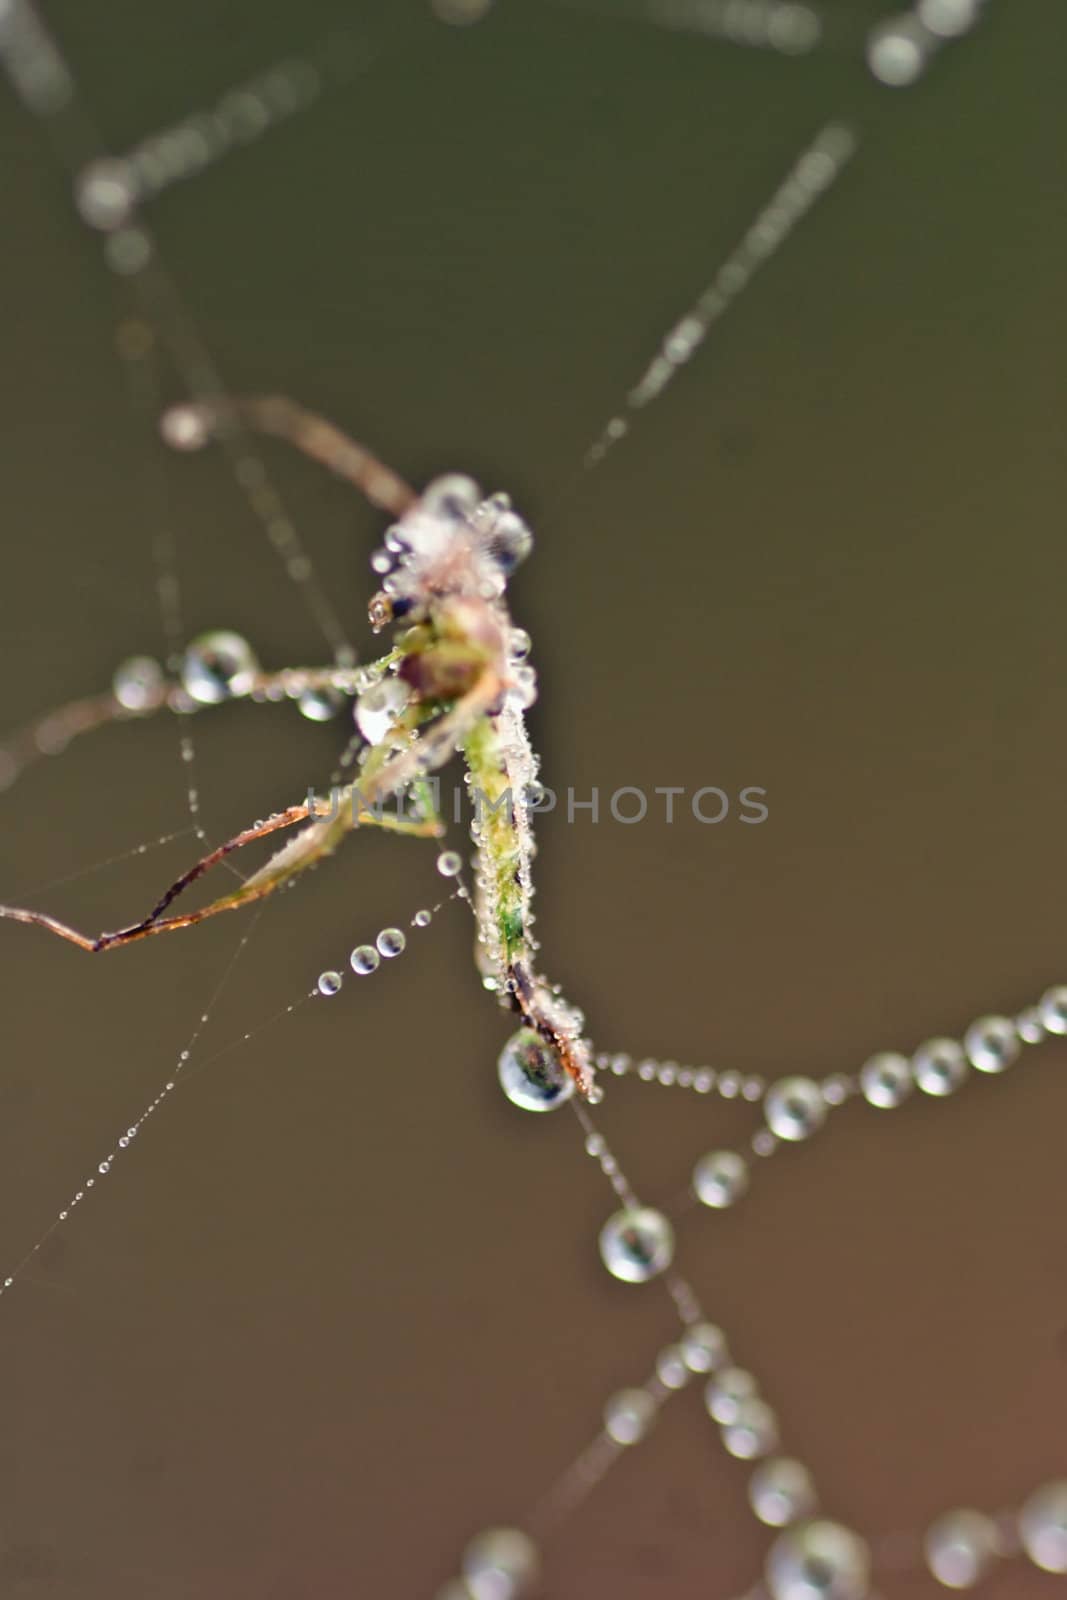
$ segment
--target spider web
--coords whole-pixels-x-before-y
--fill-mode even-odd
[[[1063,723],[1053,339],[1065,238],[1053,222],[1055,19],[996,7],[905,96],[865,74],[861,42],[881,7],[856,7],[805,60],[561,6],[503,5],[479,29],[448,30],[417,7],[116,7],[105,22],[58,3],[47,14],[110,151],[123,151],[288,58],[313,59],[328,82],[298,114],[159,195],[150,218],[202,342],[235,392],[285,388],[366,437],[416,481],[454,466],[511,489],[539,535],[513,599],[542,676],[533,737],[559,789],[761,784],[771,799],[767,826],[542,821],[538,909],[547,962],[586,1010],[599,1045],[757,1074],[853,1072],[866,1056],[1021,1008],[1057,978]],[[48,1239],[3,1310],[8,1385],[4,1588],[15,1595],[433,1594],[478,1526],[522,1521],[597,1432],[606,1395],[643,1379],[678,1325],[660,1287],[620,1287],[598,1265],[594,1238],[615,1202],[566,1117],[524,1120],[501,1100],[493,1076],[502,1020],[479,996],[462,909],[448,906],[402,960],[279,1026],[268,1021],[357,943],[435,895],[431,849],[359,838],[332,868],[240,929],[220,923],[94,964],[14,930],[6,940],[3,1258],[14,1262],[118,1127],[158,1090],[207,1006],[191,1080],[70,1225]],[[1044,1044],[1005,1076],[883,1117],[848,1104],[820,1137],[765,1164],[736,1211],[700,1216],[684,1199],[693,1160],[710,1147],[748,1148],[757,1108],[621,1080],[596,1118],[640,1194],[676,1217],[680,1266],[776,1407],[786,1448],[812,1466],[827,1510],[873,1539],[885,1596],[937,1592],[917,1568],[914,1533],[950,1505],[1012,1506],[1063,1468],[1062,1047]],[[120,656],[162,651],[152,547],[173,537],[184,630],[233,625],[275,664],[324,659],[322,632],[218,460],[161,459],[111,352],[126,289],[108,278],[37,122],[5,104],[11,373],[6,392],[5,726],[106,682]],[[547,1593],[683,1597],[749,1591],[769,1540],[745,1508],[746,1466],[723,1455],[692,1384],[544,1545]],[[174,725],[143,723],[36,767],[6,799],[5,899],[189,825]],[[594,474],[576,472],[585,451],[814,135],[831,120],[861,130],[862,156]],[[228,708],[193,725],[201,826],[217,838],[324,780],[345,730],[310,726],[285,708]],[[360,632],[378,520],[320,473],[268,456],[329,604]],[[62,887],[64,913],[93,926],[124,918],[190,857],[188,836]],[[1049,1585],[1016,1563],[998,1579],[1024,1597]]]

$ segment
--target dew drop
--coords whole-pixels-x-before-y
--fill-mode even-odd
[[[1059,1036],[1067,1033],[1067,986],[1060,985],[1050,989],[1042,996],[1038,1009],[1041,1024],[1047,1033]]]
[[[757,1518],[767,1526],[784,1527],[813,1511],[816,1503],[814,1484],[807,1468],[800,1461],[779,1456],[762,1463],[753,1473],[748,1486],[749,1501]]]
[[[758,1395],[756,1380],[750,1372],[740,1367],[726,1367],[717,1372],[709,1381],[705,1388],[704,1395],[706,1408],[712,1419],[722,1426],[728,1426],[737,1419],[742,1404]]]
[[[997,1529],[992,1519],[974,1510],[958,1509],[939,1517],[927,1530],[924,1540],[924,1552],[927,1564],[934,1578],[946,1588],[958,1589],[971,1588],[985,1576],[996,1557],[998,1540]]]
[[[509,1039],[498,1058],[498,1079],[507,1099],[519,1108],[536,1112],[550,1111],[569,1100],[574,1090],[575,1084],[546,1042],[532,1029],[522,1028]]]
[[[300,714],[310,721],[320,723],[328,721],[335,717],[343,705],[344,697],[339,691],[329,687],[305,689],[298,698],[297,704]]]
[[[696,1373],[707,1373],[719,1366],[726,1357],[727,1348],[725,1337],[718,1326],[704,1321],[687,1325],[679,1341],[683,1357],[690,1371]]]
[[[798,1524],[778,1537],[768,1556],[764,1573],[772,1600],[866,1600],[869,1587],[870,1556],[866,1544],[851,1530],[832,1522],[820,1520]]]
[[[744,1193],[748,1183],[748,1171],[744,1159],[734,1151],[722,1150],[708,1153],[697,1162],[693,1174],[693,1188],[697,1198],[703,1205],[718,1209],[729,1207]]]
[[[212,705],[247,693],[258,670],[258,662],[249,644],[241,635],[225,630],[216,630],[198,636],[188,646],[182,661],[180,676],[183,686],[192,700],[201,705]]]
[[[444,877],[455,877],[462,871],[462,859],[456,851],[443,851],[438,855],[436,864],[438,872]]]
[[[162,702],[165,686],[163,670],[156,660],[147,656],[136,656],[124,660],[115,671],[112,683],[114,697],[125,710],[139,712],[154,708]]]
[[[415,914],[413,920],[414,925],[419,928],[424,928],[429,925],[432,919],[432,914],[430,910],[426,909],[420,909]]]
[[[626,1207],[613,1215],[604,1226],[599,1237],[599,1247],[602,1260],[611,1275],[623,1282],[634,1283],[645,1282],[666,1270],[673,1260],[674,1246],[673,1230],[668,1220],[662,1213],[647,1207]]]
[[[800,1141],[814,1133],[826,1119],[827,1107],[820,1088],[813,1080],[802,1077],[791,1077],[780,1080],[771,1086],[767,1093],[764,1108],[768,1128],[779,1138],[790,1141]]]
[[[129,218],[137,199],[136,182],[131,166],[121,159],[102,158],[93,162],[80,172],[75,181],[75,196],[77,208],[82,218],[89,226],[104,231],[110,231],[123,225]]]
[[[778,1426],[774,1412],[764,1400],[757,1396],[751,1396],[739,1403],[734,1418],[722,1427],[722,1439],[727,1452],[737,1459],[746,1460],[758,1459],[777,1447],[778,1439]]]
[[[979,1019],[968,1028],[963,1040],[964,1050],[973,1067],[982,1072],[995,1074],[1004,1070],[1015,1060],[1020,1048],[1020,1038],[1015,1024],[1003,1016],[988,1016]]]
[[[617,1444],[625,1446],[636,1444],[645,1437],[657,1414],[657,1408],[654,1400],[644,1389],[630,1388],[621,1391],[609,1398],[604,1409],[604,1425],[606,1433]]]
[[[342,986],[342,976],[338,971],[328,970],[321,973],[317,981],[317,990],[321,995],[329,997],[337,994]]]
[[[959,1088],[967,1075],[968,1063],[962,1047],[954,1040],[947,1038],[936,1038],[927,1041],[916,1051],[912,1061],[912,1069],[916,1083],[924,1093],[937,1097],[947,1096]]]
[[[1021,1541],[1028,1557],[1041,1570],[1052,1573],[1067,1573],[1067,1479],[1047,1483],[1030,1496],[1019,1512],[1018,1523]]]
[[[860,1085],[863,1096],[869,1104],[877,1108],[894,1108],[900,1105],[911,1091],[914,1085],[909,1059],[895,1052],[881,1052],[868,1059],[860,1070]]]
[[[908,16],[893,19],[878,26],[872,31],[867,43],[867,63],[873,75],[886,85],[893,87],[908,87],[919,78],[927,64],[931,44],[930,37],[920,23]]]
[[[404,934],[399,928],[389,927],[379,933],[376,940],[377,949],[384,958],[391,959],[400,955],[406,947],[406,938]]]
[[[183,451],[192,451],[204,448],[210,437],[210,430],[205,416],[201,409],[192,405],[178,405],[168,409],[160,419],[160,433],[165,443],[171,448]]]
[[[350,956],[350,964],[354,972],[359,975],[369,975],[377,969],[380,963],[380,957],[376,947],[367,944],[363,944],[353,949]]]
[[[479,1534],[467,1547],[462,1558],[462,1573],[472,1600],[517,1600],[531,1593],[539,1574],[540,1563],[537,1548],[529,1537],[520,1530],[511,1528],[494,1528]]]

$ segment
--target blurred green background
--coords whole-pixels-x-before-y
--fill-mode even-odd
[[[163,256],[233,391],[283,390],[332,416],[415,480],[457,468],[512,491],[538,541],[511,594],[541,677],[532,730],[553,787],[764,786],[765,826],[543,821],[537,907],[546,968],[586,1010],[598,1046],[762,1073],[825,1073],[1025,1005],[1064,973],[1063,318],[1064,13],[1034,0],[998,5],[909,92],[877,86],[849,43],[884,6],[852,6],[838,48],[799,62],[531,0],[503,0],[478,28],[448,29],[415,0],[188,0],[182,5],[46,6],[107,147],[116,151],[337,30],[380,51],[350,85],[152,205]],[[1,1591],[20,1598],[432,1596],[475,1529],[521,1517],[592,1435],[609,1392],[642,1379],[675,1326],[662,1288],[625,1289],[599,1268],[594,1239],[613,1202],[569,1118],[523,1118],[501,1099],[493,1067],[508,1024],[478,987],[462,908],[448,907],[401,961],[276,1025],[268,1019],[350,949],[436,896],[433,848],[368,836],[263,914],[217,1000],[197,1054],[260,1031],[187,1081],[3,1304]],[[1009,1506],[1065,1467],[1064,1047],[1041,1046],[1005,1076],[886,1116],[850,1104],[813,1143],[779,1153],[734,1213],[679,1218],[679,1262],[778,1412],[786,1448],[812,1465],[828,1511],[875,1538],[959,1505]],[[104,685],[122,656],[163,652],[150,544],[164,525],[177,540],[185,630],[235,626],[271,665],[322,660],[322,642],[216,454],[170,459],[131,408],[112,346],[129,301],[71,208],[70,181],[37,122],[6,91],[0,103],[4,180],[2,726]],[[232,917],[95,962],[30,930],[4,926],[0,1095],[0,1264],[14,1264],[170,1073],[250,921]],[[746,1510],[746,1467],[723,1456],[694,1384],[545,1551],[547,1596],[723,1600],[752,1584],[768,1540]],[[94,928],[130,921],[191,857],[188,838],[62,884],[55,882],[187,824],[176,728],[170,719],[114,729],[37,768],[3,798],[0,894]],[[859,158],[625,443],[594,473],[578,468],[604,421],[819,125],[848,118],[864,136]],[[204,822],[213,840],[324,783],[347,731],[280,708],[227,707],[193,723]],[[677,1212],[696,1156],[750,1136],[754,1110],[625,1081],[612,1088],[599,1120],[641,1196]],[[309,463],[265,449],[322,578],[362,647],[379,518]],[[1024,1600],[1053,1593],[1053,1581],[1012,1565],[985,1591]],[[930,1595],[929,1579],[884,1573],[884,1600]]]

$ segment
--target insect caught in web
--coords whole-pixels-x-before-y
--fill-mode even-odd
[[[189,449],[216,439],[225,447],[234,428],[282,435],[353,482],[392,522],[373,564],[383,587],[372,608],[372,624],[393,631],[392,648],[369,666],[355,666],[340,652],[330,667],[262,671],[240,634],[218,634],[176,643],[166,677],[144,659],[120,667],[113,693],[82,701],[39,722],[7,746],[4,776],[13,777],[30,756],[59,748],[73,736],[98,725],[163,710],[185,713],[244,699],[299,698],[312,717],[316,706],[354,699],[359,740],[342,764],[347,780],[324,799],[314,796],[234,835],[212,851],[197,825],[205,851],[140,921],[101,935],[83,933],[43,912],[9,908],[7,915],[43,928],[83,949],[100,952],[181,927],[190,927],[222,911],[260,903],[338,850],[349,832],[371,826],[401,835],[437,839],[443,820],[435,785],[446,762],[455,755],[465,760],[473,804],[477,875],[473,904],[478,923],[478,962],[485,985],[516,1017],[520,1030],[502,1052],[500,1074],[508,1098],[530,1110],[546,1109],[569,1098],[587,1155],[610,1183],[618,1207],[599,1233],[601,1262],[616,1281],[638,1284],[657,1277],[675,1301],[668,1344],[660,1344],[637,1373],[605,1375],[605,1402],[582,1436],[589,1442],[547,1494],[535,1500],[519,1488],[503,1515],[516,1517],[513,1529],[494,1527],[472,1540],[461,1560],[463,1578],[440,1592],[451,1600],[496,1600],[534,1592],[542,1551],[548,1549],[559,1524],[582,1504],[608,1468],[654,1432],[655,1420],[675,1393],[703,1391],[703,1407],[729,1457],[749,1465],[748,1498],[755,1519],[774,1532],[763,1587],[749,1593],[778,1600],[810,1600],[813,1593],[856,1596],[870,1594],[869,1570],[878,1574],[879,1585],[893,1569],[894,1552],[850,1529],[876,1526],[869,1507],[850,1503],[851,1484],[816,1494],[815,1475],[801,1459],[782,1453],[781,1434],[801,1439],[803,1430],[784,1414],[782,1429],[751,1370],[739,1364],[752,1334],[737,1323],[736,1343],[706,1317],[696,1296],[673,1271],[673,1225],[739,1209],[748,1187],[768,1193],[760,1173],[767,1156],[812,1139],[824,1126],[868,1119],[877,1123],[897,1105],[932,1105],[954,1095],[970,1076],[1001,1074],[1029,1045],[1054,1042],[1067,1031],[1067,991],[1057,986],[1019,1016],[981,1016],[958,1039],[932,1038],[909,1055],[882,1051],[853,1073],[835,1072],[823,1077],[824,1056],[812,1054],[810,1067],[796,1057],[803,1043],[785,1028],[782,1050],[768,1050],[754,1062],[774,1061],[771,1077],[748,1071],[718,1027],[706,1048],[717,1050],[730,1066],[694,1067],[621,1055],[594,1056],[579,1016],[538,973],[531,909],[531,819],[539,809],[535,760],[526,737],[525,716],[536,688],[525,633],[513,627],[508,605],[510,572],[529,546],[526,525],[500,496],[485,498],[466,479],[437,480],[421,496],[329,426],[284,401],[220,401],[221,387],[195,358],[175,361],[184,394],[194,397],[165,415],[165,433],[172,446]],[[857,136],[836,120],[802,150],[762,209],[753,216],[736,252],[722,264],[699,298],[669,332],[638,382],[607,424],[588,458],[593,463],[627,433],[636,413],[662,392],[805,212],[850,160]],[[663,1211],[641,1206],[587,1107],[601,1085],[614,1078],[673,1087],[668,1097],[711,1111],[709,1140],[740,1147],[706,1149],[691,1168],[689,1187],[662,1198]],[[1019,1512],[996,1523],[976,1512],[948,1514],[929,1533],[927,1563],[935,1575],[971,1570],[979,1576],[1022,1545],[1040,1567],[1062,1570],[1067,1485],[1057,1481],[1034,1493]],[[82,219],[105,235],[109,262],[150,296],[155,247],[138,206],[146,197],[123,188],[124,169],[100,159],[100,150],[77,148],[75,175]],[[197,910],[184,912],[186,893],[244,865],[244,846],[272,842],[275,834],[288,834],[291,841],[265,866]],[[930,42],[917,24],[877,35],[875,55],[881,81],[902,83],[918,58],[915,40]],[[327,1261],[314,1272],[315,1346],[332,1329],[344,1328],[348,1363],[349,1308],[332,1317],[322,1302],[325,1282],[347,1278]],[[554,1330],[578,1326],[561,1318],[562,1301],[545,1304],[544,1332],[528,1317],[533,1337],[543,1339],[545,1371],[564,1368]],[[373,971],[379,960],[403,948],[400,930],[385,929],[375,945],[358,945],[349,958],[356,973]],[[283,1209],[297,1214],[300,1228],[317,1227],[326,1209],[317,1203],[301,1207],[298,1181],[287,1171]],[[724,1594],[726,1581],[719,1546],[701,1551],[701,1593]],[[803,7],[748,7],[748,20],[771,26],[805,26]],[[730,1111],[719,1099],[758,1119],[757,1131],[724,1131],[718,1119]],[[726,1272],[716,1278],[715,1293],[727,1322],[738,1314],[725,1302],[733,1291],[744,1306],[746,1289],[733,1287]],[[747,8],[703,5],[698,9],[709,23],[733,23]],[[682,943],[688,951],[702,942],[699,923],[686,898]],[[454,851],[439,856],[439,870],[462,891],[462,863]],[[42,68],[31,76],[28,98],[61,81],[58,67],[50,77]],[[360,1407],[341,1420],[346,1460],[352,1434],[363,1425]],[[178,148],[196,153],[204,119],[185,129]],[[356,1183],[345,1183],[346,1199],[375,1191],[363,1171]],[[109,1166],[110,1156],[94,1167],[74,1196],[76,1202]],[[135,168],[142,182],[169,169],[156,159]],[[297,1298],[288,1262],[280,1272],[272,1270],[293,1303]],[[227,1194],[242,1187],[241,1174],[226,1161],[224,1182]],[[448,1298],[459,1305],[464,1289],[450,1262]],[[443,1253],[441,1235],[429,1227],[427,1258]],[[334,993],[340,975],[324,971],[317,992]],[[505,1141],[482,1140],[478,1152],[496,1159]],[[813,1384],[809,1370],[796,1389],[832,1391],[828,1380]],[[684,990],[700,1002],[706,955],[699,974]],[[528,1194],[545,1195],[539,1171],[523,1191],[524,1205]],[[794,1315],[788,1303],[781,1319],[792,1347]],[[300,1080],[300,1114],[317,1086]],[[351,1145],[343,1144],[334,1169],[347,1171]],[[1030,1492],[1021,1476],[1006,1487],[1012,1497]],[[409,1035],[421,1043],[430,1029],[418,1018]],[[389,1350],[401,1349],[390,1305]],[[456,1370],[443,1365],[432,1372],[436,1388]],[[650,7],[668,21],[682,17],[680,8]],[[515,1239],[508,1238],[508,1271],[519,1257]],[[783,1350],[783,1385],[788,1408],[788,1350]],[[703,1460],[699,1479],[701,1496],[710,1499]],[[214,1416],[204,1430],[214,1445],[219,1432]],[[126,1149],[143,1116],[117,1142]],[[268,1225],[259,1217],[256,1225],[269,1251]],[[29,16],[29,7],[17,2],[6,14]],[[804,1299],[816,1299],[812,1279],[804,1279]],[[792,1216],[792,1191],[777,1214]],[[349,1506],[344,1513],[345,1551],[348,1559]],[[390,1248],[399,1260],[404,1245],[390,1236]],[[449,1245],[461,1233],[449,1215]],[[46,98],[40,113],[51,117],[55,101]],[[178,340],[181,355],[188,358],[190,345],[184,336]],[[458,1136],[454,1143],[469,1161],[469,1147]],[[449,6],[435,9],[474,12],[485,8]],[[396,1121],[390,1121],[390,1148],[397,1141]],[[417,1099],[404,1083],[399,1092],[409,1102]],[[421,1278],[404,1259],[403,1275]],[[432,1357],[441,1357],[435,1327]],[[923,1559],[913,1552],[904,1559],[913,1566]],[[654,1176],[648,1177],[652,1200],[657,1201]],[[752,1220],[753,1256],[759,1224]],[[636,664],[638,651],[628,650],[628,664]],[[601,910],[593,894],[583,904]],[[484,1319],[498,1338],[497,1320]],[[597,1015],[611,1011],[600,998]],[[894,1119],[907,1126],[907,1110]],[[726,586],[738,598],[744,587]],[[939,8],[922,6],[926,18]],[[638,1033],[626,1022],[627,1039]],[[583,1249],[588,1236],[571,1242]],[[608,1392],[625,1375],[628,1383]],[[845,1521],[829,1520],[839,1509]],[[158,320],[166,327],[168,306]],[[537,1214],[540,1234],[549,1234]],[[542,1403],[539,1384],[533,1404]],[[426,1210],[436,1209],[436,1192]],[[390,1041],[402,1029],[390,1027]],[[324,629],[331,647],[337,639]],[[22,1276],[25,1260],[13,1270]]]
[[[583,1036],[584,1016],[535,970],[531,870],[537,766],[523,716],[537,695],[528,634],[513,625],[506,601],[507,580],[532,549],[532,534],[504,492],[484,497],[472,479],[458,475],[440,477],[420,495],[360,444],[287,399],[269,396],[215,407],[204,404],[176,407],[162,418],[166,440],[185,450],[204,443],[237,411],[245,425],[284,438],[346,479],[376,507],[395,517],[371,563],[383,584],[368,606],[374,632],[394,627],[394,645],[380,660],[360,669],[322,669],[305,684],[360,688],[353,715],[362,738],[357,774],[322,806],[312,796],[244,829],[203,855],[169,885],[146,916],[118,930],[87,935],[43,911],[0,905],[0,918],[40,927],[90,953],[104,953],[151,936],[194,926],[207,918],[261,901],[334,853],[350,832],[371,824],[413,837],[435,837],[444,831],[429,778],[458,752],[463,755],[475,808],[477,954],[483,982],[523,1024],[500,1060],[507,1092],[548,1108],[576,1089],[586,1098],[594,1094],[591,1044]],[[236,635],[194,648],[186,660],[186,693],[209,705],[254,689],[264,694],[282,678],[254,674]],[[249,845],[299,825],[301,830],[243,882],[193,911],[171,910],[184,891]],[[91,714],[81,704],[45,719],[54,740],[129,711],[132,692],[142,712],[171,703],[179,686],[133,680]],[[384,811],[386,801],[410,797],[409,814]],[[457,859],[446,851],[443,865],[450,872]]]

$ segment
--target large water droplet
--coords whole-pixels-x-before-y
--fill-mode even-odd
[[[850,1530],[830,1521],[819,1520],[800,1524],[779,1536],[766,1559],[765,1576],[772,1600],[867,1600],[869,1586],[870,1558],[866,1543]]]
[[[730,1206],[744,1193],[748,1183],[748,1172],[746,1163],[740,1155],[733,1151],[721,1150],[708,1153],[697,1162],[693,1174],[693,1189],[698,1200],[706,1206],[713,1208],[724,1208]]]
[[[878,1108],[894,1108],[901,1104],[914,1087],[910,1060],[897,1052],[882,1052],[868,1059],[860,1071],[860,1084],[862,1093],[869,1104]]]
[[[551,1111],[569,1099],[573,1093],[575,1085],[546,1041],[534,1029],[522,1028],[509,1039],[498,1059],[498,1078],[506,1097],[515,1105],[526,1110],[538,1112]]]
[[[927,1094],[938,1097],[946,1096],[954,1092],[962,1083],[967,1075],[968,1064],[962,1048],[957,1041],[947,1038],[936,1038],[926,1041],[915,1053],[912,1063],[913,1074],[918,1087]]]
[[[909,15],[893,18],[876,26],[869,36],[867,46],[867,62],[872,73],[885,85],[895,87],[907,87],[914,83],[921,75],[927,64],[932,46],[932,41],[924,26]]]
[[[648,1207],[626,1207],[611,1216],[600,1232],[599,1247],[602,1260],[610,1273],[620,1281],[634,1283],[647,1281],[665,1271],[673,1260],[674,1236],[670,1221],[661,1213]]]
[[[1016,1058],[1020,1049],[1020,1038],[1015,1024],[1007,1018],[993,1015],[980,1018],[968,1028],[963,1040],[964,1049],[971,1063],[977,1070],[988,1073],[998,1073],[1006,1069]]]
[[[814,1133],[825,1120],[827,1106],[819,1085],[809,1078],[791,1077],[777,1081],[767,1092],[764,1108],[767,1125],[778,1138],[790,1141],[800,1141]]]
[[[216,630],[199,635],[188,646],[183,659],[180,673],[182,684],[191,699],[202,705],[211,705],[248,693],[259,669],[257,659],[250,645],[242,636],[228,630]]]

